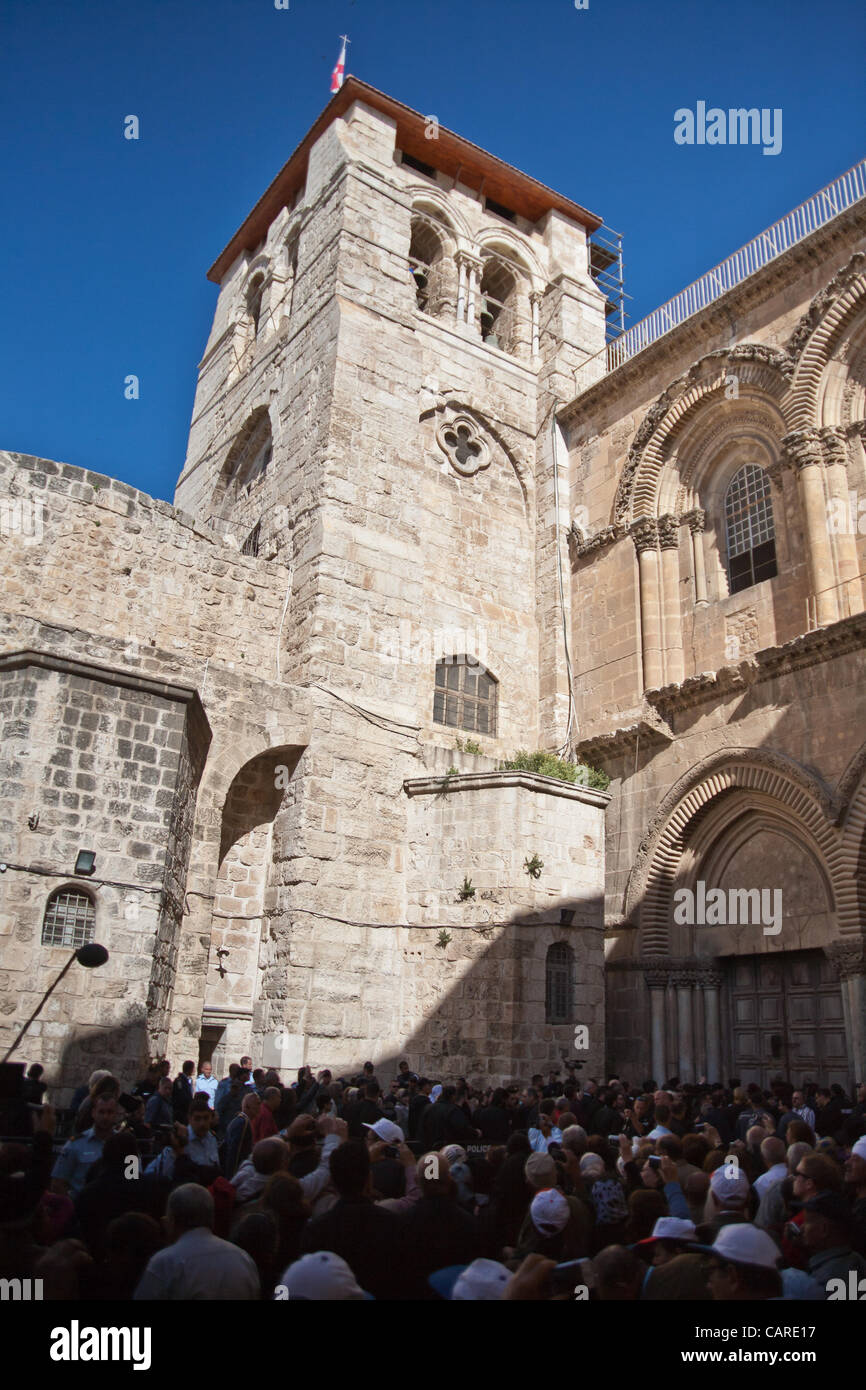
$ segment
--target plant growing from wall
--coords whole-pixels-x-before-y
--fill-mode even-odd
[[[438,948],[445,949],[452,939],[451,935],[446,929],[441,929],[436,943]]]
[[[474,755],[480,755],[484,752],[481,746],[477,741],[468,738],[464,740],[458,737],[456,740],[456,750]]]
[[[605,772],[542,750],[532,753],[524,749],[519,749],[512,758],[500,764],[500,770],[516,770],[527,771],[559,780],[599,790],[607,790],[610,784],[610,778]]]
[[[446,779],[459,775],[459,769],[453,765],[448,768],[445,774]]]
[[[462,886],[459,891],[459,896],[462,901],[468,900],[474,898],[476,890],[468,876],[466,876]]]
[[[536,853],[530,858],[525,859],[524,863],[524,867],[527,873],[535,880],[539,879],[544,866],[543,861]]]

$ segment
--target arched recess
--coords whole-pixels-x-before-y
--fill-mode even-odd
[[[727,493],[732,480],[745,466],[758,467],[766,474],[773,493],[771,498],[778,568],[781,573],[788,567],[789,549],[780,470],[786,421],[777,400],[760,391],[754,383],[743,388],[738,399],[728,399],[717,390],[706,396],[675,426],[660,452],[662,467],[658,476],[656,504],[659,516],[701,515],[701,525],[693,532],[693,544],[702,548],[702,567],[706,577],[706,596],[711,600],[725,598],[729,592],[725,508]]]
[[[238,432],[227,454],[215,487],[210,509],[211,518],[226,520],[233,517],[242,498],[266,472],[271,460],[273,445],[269,408],[263,404],[253,409]]]
[[[224,1025],[225,1033],[220,1046],[230,1054],[248,1048],[254,1007],[259,997],[262,962],[260,949],[262,941],[268,939],[268,898],[274,822],[288,792],[302,749],[285,745],[257,754],[239,769],[227,789],[220,813],[218,862],[213,891],[209,957],[204,1000],[204,1019],[206,1026]]]
[[[504,228],[483,229],[478,235],[475,243],[477,253],[482,259],[489,255],[497,255],[517,273],[527,277],[530,289],[540,291],[545,288],[546,280],[540,263],[532,248],[517,236]]]
[[[732,788],[707,803],[693,818],[681,858],[674,891],[686,888],[697,895],[700,881],[707,892],[721,888],[729,901],[732,890],[748,896],[738,902],[737,920],[691,926],[672,922],[670,943],[674,956],[718,957],[731,954],[758,954],[764,952],[819,949],[836,936],[835,899],[832,886],[810,835],[774,798],[754,789]]]
[[[742,809],[773,811],[808,840],[829,886],[836,907],[845,884],[845,867],[841,841],[834,824],[839,804],[826,784],[783,755],[756,749],[726,749],[703,760],[675,783],[660,805],[637,852],[626,891],[625,914],[632,921],[639,915],[643,954],[664,956],[669,953],[673,890],[683,871],[683,863],[694,835],[720,798],[740,794]]]
[[[452,240],[441,224],[427,215],[413,210],[410,227],[411,232],[409,254],[410,272],[414,281],[417,309],[434,317],[453,317],[456,298],[456,276],[454,264]]]
[[[534,339],[532,299],[533,277],[523,256],[507,243],[498,238],[487,240],[480,245],[481,264],[478,306],[478,326],[483,342],[519,359],[527,359],[532,354]]]
[[[649,410],[635,436],[622,472],[614,503],[612,522],[626,525],[638,518],[662,515],[669,497],[678,497],[679,472],[670,473],[670,462],[675,455],[679,436],[711,402],[722,408],[727,418],[729,404],[745,415],[748,405],[758,409],[774,435],[783,434],[789,429],[786,398],[791,367],[786,354],[762,345],[745,344],[731,350],[709,354],[678,379],[662,395]],[[682,501],[687,506],[695,484],[686,482]]]

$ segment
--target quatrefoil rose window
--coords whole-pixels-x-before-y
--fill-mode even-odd
[[[488,467],[490,463],[490,450],[478,431],[476,424],[470,417],[460,415],[442,423],[436,431],[437,442],[454,468],[461,476],[469,477]]]

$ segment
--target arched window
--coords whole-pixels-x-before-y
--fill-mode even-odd
[[[264,279],[263,275],[256,275],[251,283],[247,292],[247,308],[252,328],[252,338],[257,338],[260,330],[262,305],[264,286]]]
[[[93,940],[95,924],[95,911],[92,898],[86,893],[76,888],[63,888],[52,893],[47,901],[42,925],[42,944],[76,949]]]
[[[444,250],[442,241],[431,223],[422,217],[416,216],[412,218],[409,257],[410,274],[414,284],[417,307],[422,311],[435,316],[440,312],[443,283],[443,268]]]
[[[298,263],[299,247],[299,234],[296,230],[287,240],[285,249],[286,263],[286,282],[284,308],[284,318],[290,318],[293,310]]]
[[[548,948],[546,959],[545,1021],[551,1024],[569,1024],[573,1023],[574,1005],[574,959],[572,950],[566,943],[555,943]]]
[[[492,736],[496,735],[498,683],[493,675],[472,657],[464,654],[441,659],[436,665],[433,718],[435,722],[451,727]]]
[[[518,295],[518,279],[502,261],[495,257],[488,257],[485,263],[480,285],[481,305],[481,334],[483,342],[512,354],[516,348],[516,302]]]
[[[730,481],[725,498],[725,516],[729,588],[731,595],[777,575],[774,524],[769,480],[765,471],[756,465],[749,464],[741,468]]]

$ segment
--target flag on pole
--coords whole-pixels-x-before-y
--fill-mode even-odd
[[[341,36],[342,40],[342,45],[340,55],[332,74],[330,92],[334,93],[338,92],[343,85],[345,69],[346,47],[348,40],[346,36]]]

